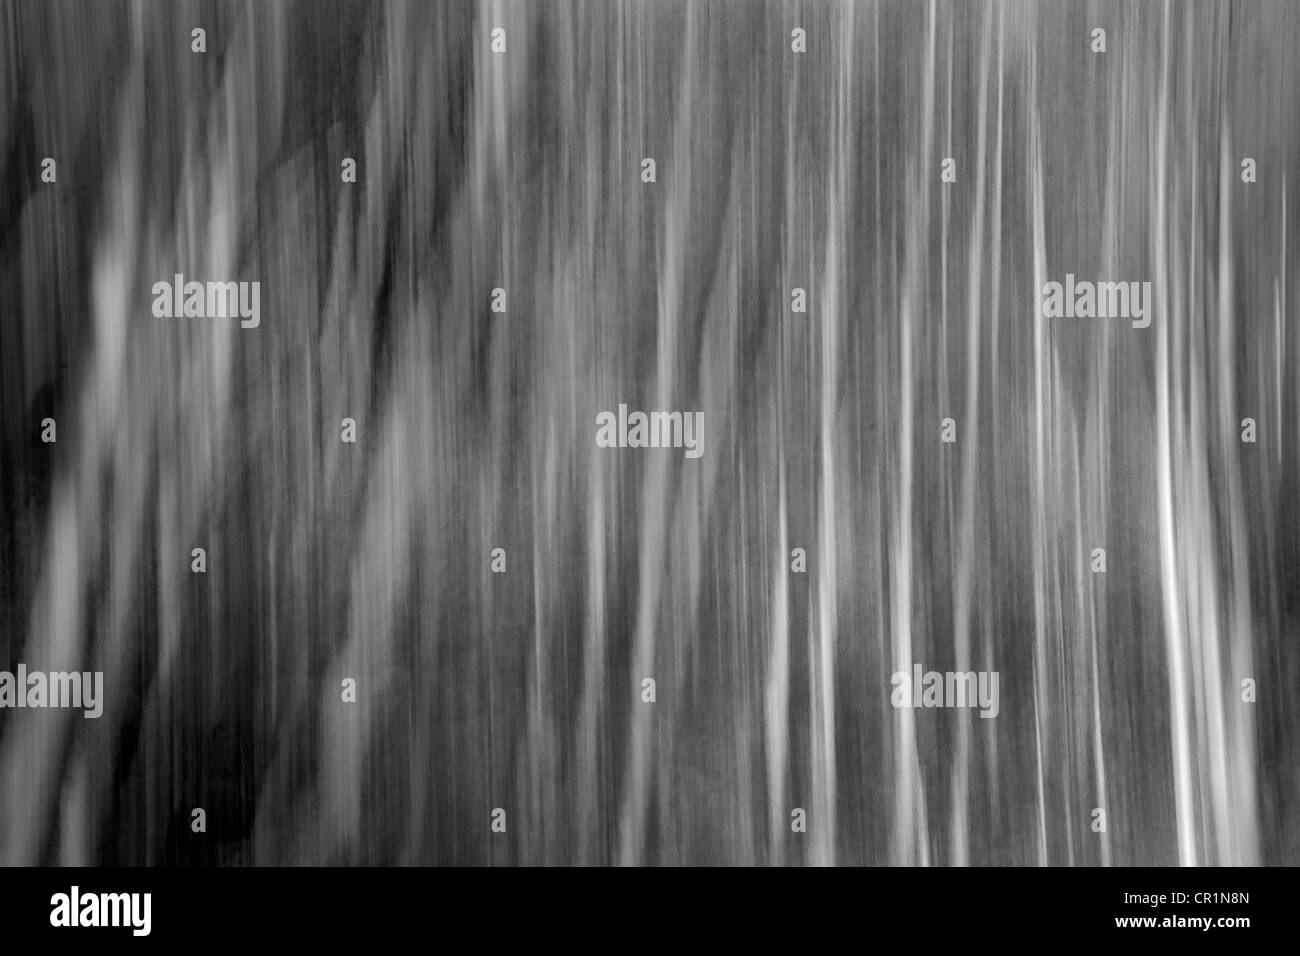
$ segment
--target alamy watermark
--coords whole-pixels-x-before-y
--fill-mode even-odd
[[[69,893],[56,893],[51,898],[50,925],[56,927],[130,927],[136,937],[148,936],[151,931],[151,893],[81,893],[78,885],[72,885]]]
[[[629,413],[627,404],[619,404],[617,416],[611,411],[601,411],[596,418],[598,429],[595,437],[596,445],[602,448],[685,448],[685,457],[693,460],[703,455],[703,412],[654,411],[649,413],[635,410]]]
[[[175,274],[173,282],[162,280],[153,284],[151,292],[155,296],[152,308],[153,315],[160,318],[187,317],[212,318],[241,318],[240,326],[246,329],[256,328],[260,323],[260,281],[210,281],[206,283],[195,281],[185,282],[183,274]]]
[[[1041,315],[1045,318],[1131,318],[1133,328],[1147,328],[1151,323],[1152,294],[1150,281],[1111,281],[1094,283],[1089,281],[1076,282],[1074,274],[1067,272],[1065,284],[1054,281],[1046,282],[1042,291]]]
[[[0,670],[0,708],[82,708],[84,718],[100,718],[103,710],[103,672],[54,672],[28,671],[25,664],[19,663],[16,674]]]
[[[965,672],[924,672],[921,663],[913,663],[912,673],[895,672],[890,679],[894,689],[891,695],[891,704],[896,708],[980,707],[980,718],[995,718],[999,711],[999,673],[995,671]]]

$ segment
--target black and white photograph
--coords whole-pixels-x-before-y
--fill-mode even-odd
[[[1061,894],[1052,932],[1239,947],[1270,922],[1257,908],[1300,857],[1300,2],[1270,0],[0,0],[0,878],[31,898],[0,917],[50,944],[187,944],[206,935],[180,917],[185,880],[226,880],[207,903],[232,933],[268,889],[301,879],[414,887],[471,880],[475,893],[563,893],[580,869],[676,870],[666,879],[585,878],[604,893],[701,895],[735,879],[774,896],[733,904],[757,924],[805,868],[847,869],[878,915],[927,912],[924,894],[1050,893],[1074,878],[1094,888]],[[1033,906],[980,904],[1005,941],[1035,941]]]

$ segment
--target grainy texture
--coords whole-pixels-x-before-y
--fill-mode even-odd
[[[105,713],[0,708],[0,863],[1300,864],[1300,591],[1297,514],[1300,384],[1295,290],[1299,6],[1288,2],[826,2],[138,3],[11,0],[0,5],[0,395],[0,668],[104,671]],[[1065,276],[1151,281],[1154,321],[1039,318],[1040,288]],[[703,411],[705,453],[595,447],[596,415],[619,406]],[[153,316],[151,286],[174,275],[261,282],[261,323]],[[1000,713],[892,707],[890,676],[912,666],[1001,673]],[[57,444],[40,441],[44,417],[57,419]],[[506,549],[507,573],[491,573],[491,549]],[[1241,182],[1241,158],[1257,160],[1257,182]],[[206,548],[207,573],[191,572],[192,548]],[[192,28],[207,29],[207,53],[191,51]],[[1090,50],[1092,28],[1107,29],[1106,53]]]

